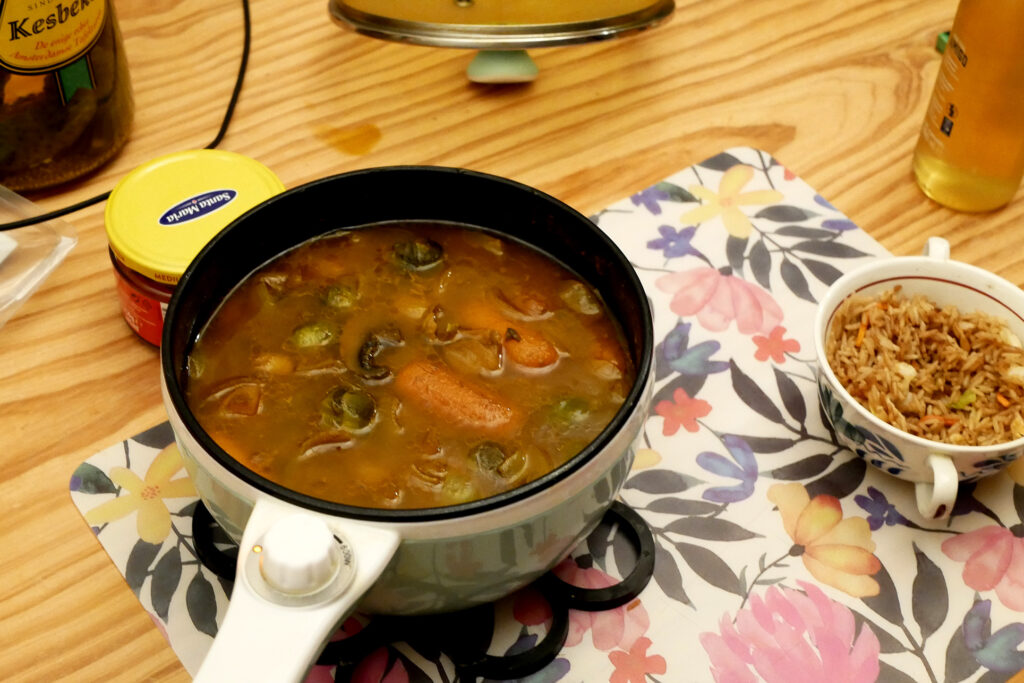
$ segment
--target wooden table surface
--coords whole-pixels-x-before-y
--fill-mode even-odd
[[[917,253],[928,235],[948,237],[955,257],[989,269],[1017,283],[1024,282],[1024,250],[1014,247],[1023,228],[1024,197],[995,213],[971,216],[946,210],[922,196],[910,174],[910,158],[939,63],[934,38],[952,24],[955,0],[869,0],[859,3],[812,0],[682,0],[670,20],[649,31],[615,41],[532,51],[541,71],[536,83],[518,86],[471,85],[464,76],[471,52],[381,42],[342,30],[330,21],[325,1],[252,0],[252,56],[239,104],[222,148],[252,156],[270,167],[290,187],[333,173],[373,166],[414,163],[466,167],[508,177],[535,186],[590,214],[728,146],[748,145],[768,151],[895,254]],[[158,351],[133,335],[121,317],[104,232],[102,204],[71,215],[80,243],[39,290],[0,331],[0,496],[7,519],[0,529],[0,679],[26,681],[184,681],[189,677],[85,524],[67,494],[70,473],[93,453],[165,420],[158,387]],[[45,209],[57,208],[108,189],[129,170],[162,153],[205,146],[214,136],[231,90],[242,44],[242,6],[238,0],[115,0],[132,76],[137,111],[131,141],[117,158],[94,177],[56,192],[29,196]]]

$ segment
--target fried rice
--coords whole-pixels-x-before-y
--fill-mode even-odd
[[[825,344],[827,361],[840,382],[857,401],[881,420],[913,435],[950,444],[977,446],[999,444],[1024,436],[1024,351],[1020,340],[1001,319],[979,312],[964,314],[953,306],[939,307],[922,295],[904,296],[897,287],[873,296],[855,295],[847,298],[834,313]]]

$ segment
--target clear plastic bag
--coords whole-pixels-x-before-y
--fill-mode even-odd
[[[61,262],[78,241],[77,233],[71,224],[59,218],[24,227],[0,232],[0,326],[6,323],[21,305],[30,297]],[[0,185],[0,223],[6,223],[38,215],[42,211],[35,204]]]

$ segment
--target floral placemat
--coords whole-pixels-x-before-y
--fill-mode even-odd
[[[636,465],[620,497],[647,520],[656,543],[655,577],[636,601],[605,613],[571,612],[569,637],[558,658],[529,681],[609,681],[615,683],[686,681],[1005,682],[1024,667],[1024,463],[964,488],[949,521],[933,522],[917,515],[911,485],[882,474],[836,443],[822,419],[815,388],[812,325],[817,300],[839,275],[866,260],[887,255],[884,249],[809,186],[764,151],[735,147],[693,166],[593,216],[633,262],[654,304],[657,347],[656,394]],[[190,673],[196,672],[227,605],[227,585],[199,564],[190,530],[195,495],[165,424],[94,455],[77,469],[71,481],[71,496],[113,561]],[[441,656],[396,643],[369,653],[350,675],[358,682],[452,681],[452,666]],[[494,653],[517,652],[543,636],[547,605],[529,588],[498,603],[495,612],[507,616],[491,647]],[[608,584],[626,550],[594,536],[555,570],[565,579],[591,588]],[[330,667],[315,667],[310,681],[333,681]],[[356,632],[365,622],[353,617],[342,630]]]

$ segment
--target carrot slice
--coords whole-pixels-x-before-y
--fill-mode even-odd
[[[997,402],[1005,408],[1010,407],[1011,401],[1001,394],[998,391],[995,395]]]
[[[510,327],[506,329],[505,340],[505,348],[512,360],[521,365],[532,368],[548,367],[556,362],[559,356],[557,349],[545,338],[541,335],[532,331],[519,328]]]
[[[396,373],[394,388],[399,397],[440,420],[448,423],[492,433],[511,433],[523,422],[520,414],[484,388],[471,384],[440,365],[426,361],[417,361],[403,367]]]
[[[543,335],[520,323],[507,320],[499,312],[482,305],[472,305],[460,312],[460,322],[469,327],[481,327],[494,330],[502,335],[504,347],[509,357],[515,362],[523,366],[533,368],[549,367],[559,359],[559,353],[555,346]]]
[[[862,313],[860,325],[855,342],[855,347],[860,347],[862,344],[865,337],[868,325],[868,315],[866,311]]]

